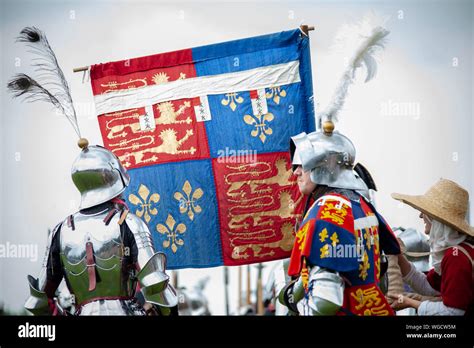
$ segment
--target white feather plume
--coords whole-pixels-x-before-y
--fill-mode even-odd
[[[338,114],[343,107],[348,91],[350,85],[354,82],[356,70],[365,65],[367,75],[364,82],[370,81],[377,74],[377,62],[373,55],[384,48],[385,38],[390,32],[381,25],[370,25],[369,20],[365,20],[355,26],[346,26],[341,30],[336,38],[339,41],[345,41],[345,45],[358,43],[351,56],[334,93],[328,106],[318,117],[319,121],[338,121]]]

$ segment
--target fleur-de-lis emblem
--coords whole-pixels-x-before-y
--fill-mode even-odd
[[[368,269],[370,269],[369,257],[366,251],[364,251],[364,253],[362,261],[359,265],[359,277],[363,280],[365,280],[367,278],[368,274]]]
[[[134,205],[139,206],[135,213],[141,219],[142,215],[147,223],[152,219],[150,215],[155,215],[159,212],[155,206],[160,200],[160,196],[157,192],[150,195],[150,191],[145,185],[141,184],[138,191],[139,198],[134,194],[129,194],[129,201]]]
[[[281,87],[270,87],[272,88],[268,88],[266,94],[266,98],[269,99],[273,98],[273,101],[277,104],[279,104],[281,98],[286,97],[287,94],[285,90],[281,89]]]
[[[181,214],[187,213],[188,217],[193,221],[195,213],[199,213],[202,212],[202,208],[195,202],[203,196],[203,191],[201,188],[197,188],[193,193],[192,186],[187,179],[184,184],[182,189],[184,193],[184,195],[180,192],[175,192],[174,198],[179,201],[179,209]]]
[[[274,119],[274,115],[271,113],[266,113],[268,114],[252,116],[250,115],[245,115],[244,118],[245,123],[250,124],[248,125],[253,125],[255,129],[250,133],[254,137],[259,137],[263,144],[265,142],[267,135],[273,134],[273,130],[270,128],[266,122],[270,122]]]
[[[171,247],[172,252],[175,254],[179,246],[184,246],[184,240],[179,237],[186,231],[186,225],[182,223],[176,224],[175,219],[169,213],[166,221],[166,225],[160,224],[157,225],[156,228],[159,233],[167,236],[167,240],[164,240],[162,245],[165,248]]]
[[[234,112],[237,106],[236,102],[237,103],[240,104],[245,100],[240,96],[238,96],[238,93],[229,93],[224,95],[227,97],[221,101],[221,104],[225,106],[229,106]]]

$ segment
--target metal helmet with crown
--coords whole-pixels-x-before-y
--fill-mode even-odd
[[[390,33],[386,29],[380,26],[371,27],[368,31],[366,22],[358,28],[346,28],[346,31],[354,32],[358,31],[362,41],[349,61],[330,104],[318,117],[318,130],[308,134],[304,132],[292,137],[290,141],[290,153],[293,169],[300,165],[304,171],[311,171],[310,175],[311,181],[319,185],[326,185],[330,187],[365,191],[369,189],[366,184],[354,170],[356,151],[355,146],[349,138],[334,129],[338,113],[343,106],[349,87],[354,81],[356,69],[365,64],[367,70],[367,76],[365,82],[367,82],[375,76],[377,64],[372,55],[377,50],[383,47],[384,38]],[[364,32],[361,32],[360,28],[364,28]]]

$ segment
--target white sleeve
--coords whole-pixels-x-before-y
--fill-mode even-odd
[[[426,275],[419,271],[417,271],[415,267],[411,264],[411,269],[409,273],[404,277],[403,276],[403,281],[407,283],[413,290],[421,295],[428,296],[439,296],[440,294],[439,292],[432,288],[427,279]]]
[[[465,311],[461,309],[446,306],[442,301],[435,301],[437,302],[429,301],[422,301],[418,309],[418,315],[430,315],[453,316],[461,316],[465,314]]]

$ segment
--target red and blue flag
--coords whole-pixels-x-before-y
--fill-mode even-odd
[[[132,211],[146,222],[152,233],[156,249],[167,253],[169,269],[247,264],[289,257],[293,245],[295,220],[301,217],[304,202],[292,175],[288,149],[290,135],[314,131],[314,115],[309,43],[309,38],[298,29],[284,32],[92,66],[91,81],[104,146],[116,154],[128,170],[132,180],[124,195]]]

